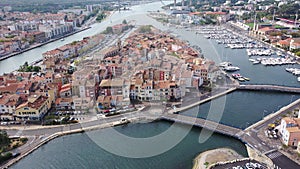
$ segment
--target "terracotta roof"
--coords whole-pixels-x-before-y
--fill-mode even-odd
[[[102,80],[99,86],[102,87],[118,87],[123,86],[124,82],[124,80],[122,79],[105,79],[103,80]]]
[[[30,102],[28,101],[18,106],[16,109],[19,109],[25,107],[29,107],[34,109],[38,109],[47,101],[48,97],[44,96],[40,95],[42,96],[40,96],[32,102]]]
[[[287,131],[291,133],[300,132],[300,129],[297,127],[289,127],[285,129],[287,130]]]
[[[9,96],[7,95],[1,95],[0,98],[0,105],[4,105],[8,102]]]
[[[264,32],[275,30],[273,28],[269,27],[265,27],[260,29],[257,31]]]
[[[71,98],[57,98],[55,102],[56,105],[57,103],[57,105],[63,102],[68,102],[69,103],[73,102],[73,99]]]
[[[295,120],[293,118],[287,117],[285,117],[281,120],[283,120],[288,124],[297,124]]]

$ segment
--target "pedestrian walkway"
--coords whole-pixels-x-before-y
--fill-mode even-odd
[[[274,152],[266,155],[271,159],[274,159],[279,157],[283,155],[279,152]]]

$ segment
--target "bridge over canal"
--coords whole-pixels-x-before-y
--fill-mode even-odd
[[[271,85],[255,84],[245,84],[245,85],[243,84],[236,88],[239,90],[248,90],[265,91],[276,91],[283,92],[296,93],[300,93],[300,88],[294,87],[285,86],[275,85]]]
[[[249,146],[258,150],[263,153],[265,153],[270,151],[273,149],[265,145],[261,144],[261,140],[257,137],[254,137],[247,132],[241,129],[234,127],[218,123],[213,121],[200,118],[186,116],[178,114],[166,113],[159,118],[162,120],[170,121],[185,124],[203,128],[214,132],[233,137],[238,139]]]

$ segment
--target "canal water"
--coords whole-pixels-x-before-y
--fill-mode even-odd
[[[215,101],[207,102],[203,104],[188,110],[179,114],[190,116],[195,116],[195,111],[199,113],[196,116],[196,117],[208,119],[224,124],[235,127],[239,128],[244,129],[248,127],[252,124],[260,120],[264,117],[270,114],[275,112],[281,108],[300,98],[300,95],[293,94],[289,94],[277,92],[260,92],[238,91],[223,96],[223,101],[225,101],[225,105],[219,104],[214,104]]]
[[[181,169],[191,168],[193,158],[200,153],[207,150],[222,147],[230,147],[246,157],[246,150],[244,145],[236,139],[217,134],[213,134],[209,139],[203,143],[198,143],[200,128],[193,128],[185,138],[180,143],[170,150],[160,155],[148,158],[135,159],[122,157],[112,154],[104,150],[92,141],[88,135],[93,135],[97,137],[105,137],[105,133],[110,131],[107,129],[92,131],[87,133],[64,136],[51,141],[34,152],[10,168],[18,169],[35,168],[108,168],[126,168],[130,169],[149,168]],[[245,76],[252,79],[247,83],[261,83],[294,86],[299,86],[297,80],[291,75],[285,72],[283,66],[265,67],[261,65],[250,65],[245,50],[231,50],[217,44],[212,40],[208,40],[192,32],[180,29],[170,28],[166,27],[145,15],[145,12],[149,10],[157,10],[161,3],[150,4],[137,6],[133,7],[133,10],[119,13],[114,13],[111,18],[106,19],[103,23],[93,25],[91,29],[85,31],[71,36],[62,41],[55,42],[0,62],[0,73],[11,71],[19,67],[19,65],[26,61],[30,62],[41,58],[41,54],[46,51],[70,42],[81,39],[85,36],[89,36],[102,31],[109,25],[119,23],[124,19],[130,20],[134,19],[139,24],[151,24],[160,29],[165,30],[172,30],[182,38],[189,41],[191,45],[199,45],[202,49],[204,56],[215,61],[217,63],[224,61],[230,61],[241,68],[240,73]],[[220,118],[220,122],[229,125],[241,128],[245,128],[258,121],[264,116],[273,112],[299,98],[299,95],[268,92],[254,92],[236,91],[222,98],[224,105],[219,107],[213,101],[180,113],[186,115],[190,115],[194,112],[199,112],[197,117],[206,118],[208,113],[218,117],[211,120]],[[116,127],[119,132],[134,137],[149,137],[160,133],[166,130],[170,127],[171,123],[165,122],[142,123],[144,124],[130,124],[126,126]],[[182,125],[177,127],[179,132],[184,132],[188,126]]]
[[[231,148],[235,150],[239,153],[245,156],[247,155],[244,145],[238,141],[219,134],[214,134],[205,142],[201,144],[198,140],[201,129],[197,128],[193,128],[185,138],[178,144],[170,150],[160,155],[147,158],[128,158],[115,155],[106,151],[93,142],[88,136],[92,134],[98,137],[103,137],[107,131],[107,129],[98,130],[89,132],[88,135],[85,133],[81,134],[75,134],[61,137],[51,141],[23,159],[15,165],[10,168],[15,169],[78,169],[158,169],[185,169],[192,168],[192,160],[200,153],[204,151],[216,148],[225,147]],[[119,132],[134,137],[150,137],[158,134],[166,130],[170,127],[171,123],[165,122],[152,122],[154,123],[140,124],[132,124],[125,126],[115,127]],[[178,131],[184,133],[187,127],[188,126],[182,125],[177,128]]]

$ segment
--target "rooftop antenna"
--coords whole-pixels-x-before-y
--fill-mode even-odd
[[[276,7],[275,9],[274,7],[273,16],[272,22],[274,23],[275,19]]]
[[[256,18],[257,14],[255,10],[254,13],[255,11],[254,22],[253,30],[256,30]]]
[[[295,16],[295,20],[294,25],[296,29],[298,17],[298,10]]]

